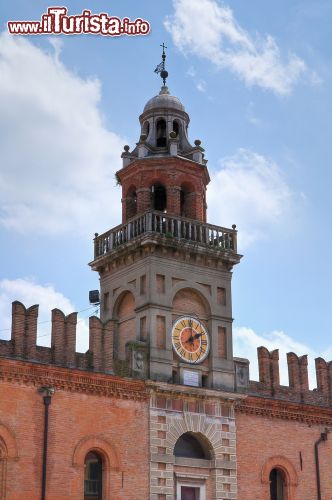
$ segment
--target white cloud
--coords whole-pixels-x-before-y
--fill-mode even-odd
[[[221,69],[226,68],[230,70],[249,86],[256,85],[282,95],[290,93],[293,87],[307,70],[304,61],[294,54],[289,53],[287,59],[283,58],[275,39],[270,35],[257,35],[253,36],[240,26],[235,19],[232,11],[229,7],[214,0],[173,0],[174,14],[166,18],[165,27],[172,36],[174,44],[185,54],[193,54],[208,60]]]
[[[209,214],[218,224],[222,220],[222,225],[228,227],[235,223],[239,230],[239,247],[241,251],[255,240],[264,236],[273,226],[282,221],[291,204],[292,194],[283,176],[281,169],[270,159],[252,151],[244,149],[239,149],[236,154],[221,160],[222,168],[212,175],[211,184],[208,191],[208,200]]]
[[[299,356],[308,354],[308,365],[309,385],[311,389],[315,388],[317,385],[314,359],[321,355],[316,352],[306,345],[295,340],[281,331],[274,331],[265,335],[260,335],[250,328],[246,327],[238,327],[233,330],[234,337],[233,344],[234,356],[243,357],[250,360],[250,380],[259,380],[258,372],[257,347],[262,346],[266,347],[270,351],[279,349],[280,384],[284,385],[288,385],[288,370],[286,353],[293,352]],[[330,357],[324,358],[328,361]],[[332,348],[329,349],[332,353]]]
[[[205,92],[206,90],[206,82],[204,80],[200,79],[196,84],[196,88],[201,92]]]
[[[37,344],[49,346],[51,339],[51,310],[57,308],[67,315],[76,310],[75,306],[61,293],[56,291],[51,284],[41,285],[37,283],[31,278],[22,278],[13,280],[6,279],[0,280],[0,339],[10,339],[11,317],[11,303],[15,300],[22,302],[27,308],[35,304],[39,304],[38,325]],[[78,317],[77,330],[77,350],[84,353],[88,348],[88,338],[89,338],[87,317],[95,312],[92,310],[82,312]]]
[[[0,186],[0,225],[21,232],[37,231],[56,235],[66,231],[92,234],[96,229],[96,219],[100,230],[106,229],[120,220],[120,189],[115,187],[114,173],[120,166],[120,154],[125,141],[105,128],[100,107],[100,84],[98,80],[83,79],[68,70],[59,59],[62,44],[52,42],[53,47],[48,54],[27,40],[2,34],[0,38],[0,139],[1,161]]]

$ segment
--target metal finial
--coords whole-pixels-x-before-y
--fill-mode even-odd
[[[168,76],[168,73],[165,68],[165,64],[166,56],[165,49],[167,49],[167,48],[163,42],[160,46],[161,46],[163,50],[162,55],[162,61],[159,65],[158,64],[155,70],[155,73],[160,74],[160,75],[163,80],[163,84],[165,87],[166,83],[166,80]]]

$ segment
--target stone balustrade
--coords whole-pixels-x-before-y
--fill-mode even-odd
[[[214,248],[218,250],[230,251],[235,254],[237,253],[237,233],[235,224],[231,229],[221,227],[182,217],[174,216],[155,211],[149,211],[133,218],[126,223],[118,226],[101,235],[96,234],[94,242],[94,257],[95,259],[108,253],[125,244],[148,234],[160,234],[167,238],[191,242],[204,247]]]

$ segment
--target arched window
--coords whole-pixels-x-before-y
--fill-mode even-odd
[[[166,212],[167,206],[167,197],[166,190],[164,186],[160,184],[156,184],[151,187],[151,189],[153,200],[153,209],[159,211]]]
[[[176,134],[176,138],[179,134],[179,124],[175,119],[173,122],[173,130]]]
[[[99,454],[93,451],[91,451],[86,455],[85,459],[84,490],[84,500],[102,500],[102,472],[103,466],[102,459]]]
[[[270,484],[270,500],[285,500],[285,479],[284,472],[279,469],[275,468],[273,469],[272,469],[269,476]]]
[[[192,433],[188,432],[181,435],[177,441],[174,448],[174,455],[177,457],[193,458],[200,459],[210,459],[209,453],[205,446],[200,442]]]
[[[159,147],[166,147],[166,122],[164,119],[160,119],[157,121],[156,128],[156,146]]]

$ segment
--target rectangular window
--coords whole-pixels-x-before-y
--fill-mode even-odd
[[[147,339],[147,331],[146,322],[146,318],[145,316],[140,318],[140,340],[142,341],[146,341]]]
[[[165,293],[165,276],[160,274],[157,274],[156,277],[156,283],[157,293]]]
[[[225,359],[227,358],[227,345],[226,328],[224,327],[219,326],[218,329],[218,357]]]
[[[143,295],[146,293],[146,275],[142,275],[140,278],[140,294]]]
[[[103,302],[103,308],[104,312],[105,312],[109,310],[109,292],[105,292],[107,293],[104,293]]]
[[[217,303],[220,305],[226,305],[226,292],[225,288],[218,287],[217,290]]]
[[[166,347],[166,318],[163,316],[157,316],[156,319],[156,324],[157,322],[156,328],[157,332],[156,339],[156,347],[159,349],[165,349]]]

